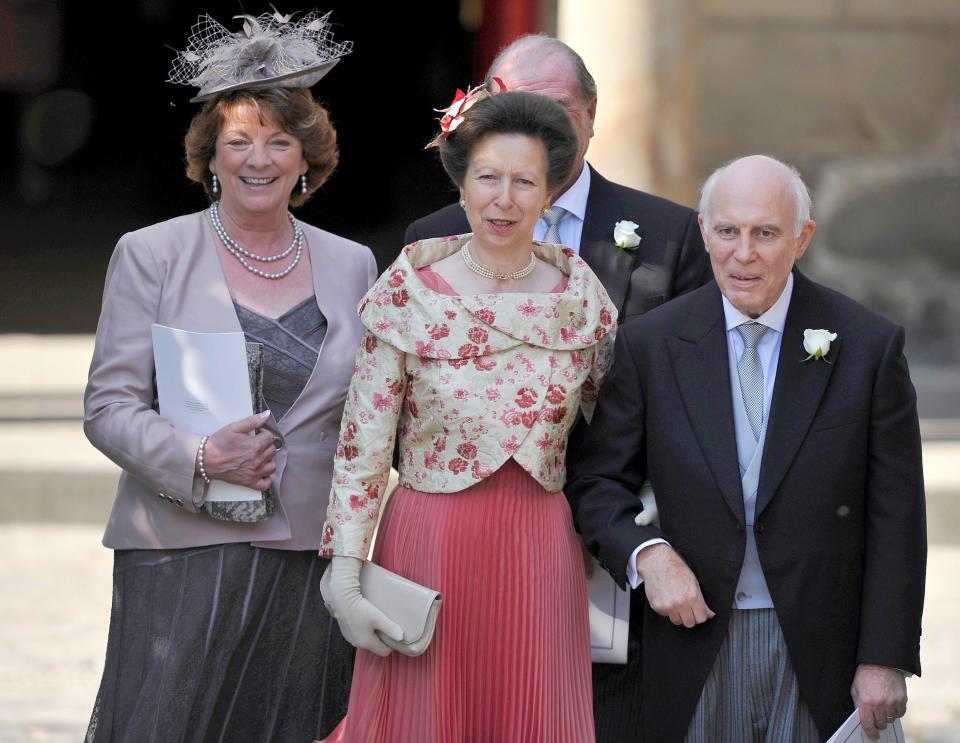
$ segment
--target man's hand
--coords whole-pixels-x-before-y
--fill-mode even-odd
[[[640,550],[636,559],[637,572],[643,578],[647,599],[655,612],[670,619],[676,625],[683,625],[689,629],[714,617],[715,613],[706,605],[697,580],[693,573],[683,560],[668,544],[656,544]]]
[[[887,725],[906,713],[907,695],[904,675],[900,670],[879,665],[861,664],[857,668],[851,689],[851,693],[854,703],[858,708],[864,733],[872,740],[879,739],[879,732],[885,729]]]

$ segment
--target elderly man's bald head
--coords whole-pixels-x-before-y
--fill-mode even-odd
[[[699,222],[715,278],[723,295],[744,315],[757,318],[769,309],[783,293],[794,264],[806,251],[815,229],[815,223],[809,219],[810,199],[802,180],[794,169],[770,157],[751,156],[736,160],[713,173],[702,188]]]
[[[714,171],[702,185],[699,207],[700,214],[707,227],[711,225],[711,210],[713,193],[721,180],[725,182],[724,188],[758,188],[762,187],[780,190],[793,201],[795,218],[793,226],[794,234],[799,235],[805,224],[810,220],[811,208],[811,200],[808,189],[798,171],[793,167],[766,155],[750,155],[732,161]]]
[[[558,39],[542,34],[532,34],[519,37],[499,52],[491,64],[486,77],[487,89],[493,89],[492,80],[493,75],[500,76],[498,71],[508,59],[512,62],[521,64],[535,62],[552,55],[560,55],[570,66],[576,79],[582,101],[588,103],[597,97],[597,89],[595,81],[579,54],[566,44]]]

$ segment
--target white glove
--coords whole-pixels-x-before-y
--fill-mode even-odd
[[[642,510],[635,518],[635,522],[637,526],[644,526],[652,524],[659,527],[659,513],[653,489],[649,482],[645,482],[638,494],[643,506]]]
[[[331,561],[330,572],[328,606],[332,615],[337,619],[344,638],[355,647],[364,649],[383,657],[389,655],[393,651],[376,635],[379,632],[397,641],[403,640],[403,629],[362,596],[359,581],[362,562],[359,558],[340,556],[334,556]]]

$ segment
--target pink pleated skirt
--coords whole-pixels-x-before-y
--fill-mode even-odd
[[[432,494],[399,487],[392,497],[381,524],[375,561],[395,572],[443,592],[444,599],[433,642],[424,654],[413,659],[394,652],[385,659],[365,651],[357,652],[348,715],[326,743],[582,743],[594,740],[588,617],[583,560],[566,499],[561,493],[549,493],[511,458],[497,473],[460,493]]]

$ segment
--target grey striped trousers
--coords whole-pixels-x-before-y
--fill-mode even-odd
[[[813,743],[822,740],[804,702],[800,699],[798,683],[789,658],[785,641],[774,609],[753,609],[732,611],[727,635],[705,684],[686,736],[687,743]]]

